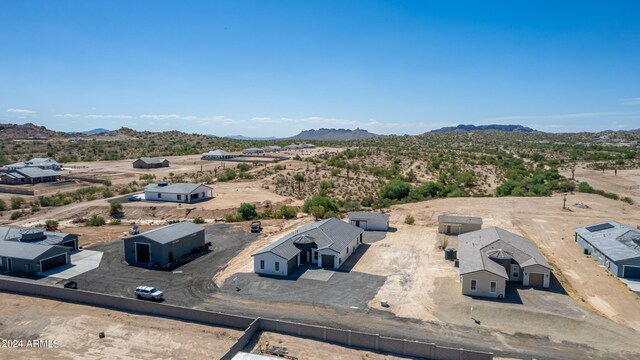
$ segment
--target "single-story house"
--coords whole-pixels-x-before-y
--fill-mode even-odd
[[[283,149],[279,146],[266,146],[268,147],[264,147],[261,149],[265,152],[279,152]]]
[[[13,170],[31,167],[34,167],[42,169],[58,170],[62,168],[62,165],[56,161],[50,158],[34,158],[29,160],[12,164],[6,165],[5,168],[9,170]]]
[[[453,235],[457,235],[479,230],[482,228],[482,218],[478,217],[463,216],[447,215],[440,215],[438,218],[439,233]]]
[[[5,172],[0,172],[0,184],[15,185],[55,182],[59,180],[61,176],[58,172],[50,169],[41,169],[37,167],[25,167]]]
[[[284,150],[297,150],[302,148],[302,146],[300,145],[295,144],[291,144],[283,147]]]
[[[363,229],[349,224],[336,218],[332,218],[305,225],[279,240],[252,254],[254,261],[254,272],[260,274],[286,276],[290,274],[299,266],[316,264],[320,267],[335,269],[339,269],[344,263],[355,251],[362,242]]]
[[[312,149],[316,147],[314,144],[310,144],[306,143],[308,144],[302,144],[302,148],[307,148]]]
[[[257,154],[264,153],[264,150],[261,148],[247,148],[242,151],[243,154]]]
[[[169,161],[162,157],[141,157],[133,162],[133,167],[136,168],[148,169],[153,168],[169,167]]]
[[[230,159],[236,157],[236,155],[220,149],[215,150],[211,151],[204,153],[203,153],[201,158],[204,160],[211,160],[226,159]]]
[[[525,286],[548,288],[550,282],[551,268],[534,243],[527,239],[518,235],[497,227],[492,227],[485,229],[462,234],[458,238],[458,246],[459,268],[463,295],[499,298],[504,298],[507,282],[520,282]]]
[[[124,239],[124,245],[125,261],[130,265],[150,267],[157,264],[158,266],[163,267],[180,260],[198,249],[203,247],[205,243],[205,229],[202,227],[191,222],[180,222],[128,237]]]
[[[28,243],[42,245],[58,245],[67,247],[71,250],[78,250],[78,235],[66,233],[47,231],[41,228],[20,228],[0,226],[0,241],[8,241],[24,243]]]
[[[575,241],[604,266],[614,275],[621,278],[633,278],[640,279],[640,230],[624,224],[614,221],[609,221],[575,229]]]
[[[9,241],[0,241],[0,271],[8,271],[30,275],[36,275],[58,267],[66,265],[70,263],[70,250],[68,247],[56,245],[42,245]]]
[[[166,182],[157,182],[159,183],[150,184],[144,187],[145,200],[150,201],[159,201],[172,202],[191,203],[208,199],[212,197],[212,188],[203,184],[181,183],[170,184]]]
[[[389,226],[389,215],[384,213],[362,212],[349,212],[348,215],[349,222],[350,224],[361,228],[365,230],[387,231]]]

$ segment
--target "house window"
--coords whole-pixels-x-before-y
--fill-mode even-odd
[[[347,255],[349,253],[349,249],[347,246],[346,251]]]
[[[177,200],[182,200],[182,195],[178,194],[177,196]]]
[[[279,262],[275,262],[275,271],[279,271],[280,267]]]
[[[471,280],[470,283],[470,290],[472,291],[476,291],[477,289],[477,280]]]
[[[263,270],[265,266],[264,260],[260,260],[260,269],[261,269]]]
[[[205,196],[205,192],[202,192],[202,198],[206,197]]]
[[[339,260],[339,266],[341,263],[341,258],[337,259]]]
[[[162,196],[161,192],[160,194],[159,192],[157,195],[157,198],[161,198]]]
[[[497,283],[495,281],[491,281],[490,284],[490,291],[491,293],[495,293],[496,291]]]
[[[519,277],[519,269],[516,267],[514,267],[513,270],[513,277],[514,279],[518,279]]]
[[[314,260],[318,260],[318,252],[314,252]]]

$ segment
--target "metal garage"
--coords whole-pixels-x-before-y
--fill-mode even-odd
[[[544,276],[546,275],[539,273],[529,273],[529,286],[534,287],[544,287]]]
[[[147,267],[150,266],[157,266],[161,267],[172,266],[179,262],[186,261],[191,255],[199,253],[204,249],[205,243],[205,228],[191,222],[180,222],[132,236],[130,236],[124,239],[124,250],[125,260],[128,264]]]
[[[335,257],[334,255],[330,255],[322,254],[322,267],[333,268],[335,267]]]
[[[40,260],[40,266],[41,272],[45,272],[54,268],[65,265],[68,263],[67,254],[63,253],[63,254],[56,255],[46,259]]]
[[[640,266],[636,266],[624,265],[623,268],[623,277],[626,278],[633,278],[640,279]]]
[[[150,244],[144,243],[135,243],[136,255],[136,262],[145,264],[150,262]]]

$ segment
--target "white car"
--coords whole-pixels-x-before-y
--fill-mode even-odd
[[[155,300],[159,300],[163,299],[163,292],[156,289],[156,288],[148,286],[140,286],[136,288],[135,293],[136,297],[139,299]]]

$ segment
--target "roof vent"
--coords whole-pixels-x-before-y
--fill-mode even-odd
[[[307,244],[311,244],[315,243],[315,240],[311,237],[305,234],[302,235],[294,239],[292,243],[302,245]]]
[[[511,253],[507,251],[500,249],[494,249],[496,250],[491,250],[487,252],[487,256],[492,259],[500,260],[509,259],[513,259],[513,257]]]
[[[167,186],[168,184],[168,182],[159,182],[158,181],[157,186],[162,187]]]
[[[21,241],[36,241],[45,238],[44,231],[44,229],[40,228],[26,228],[28,229],[24,229],[20,230],[21,238],[20,242]]]

